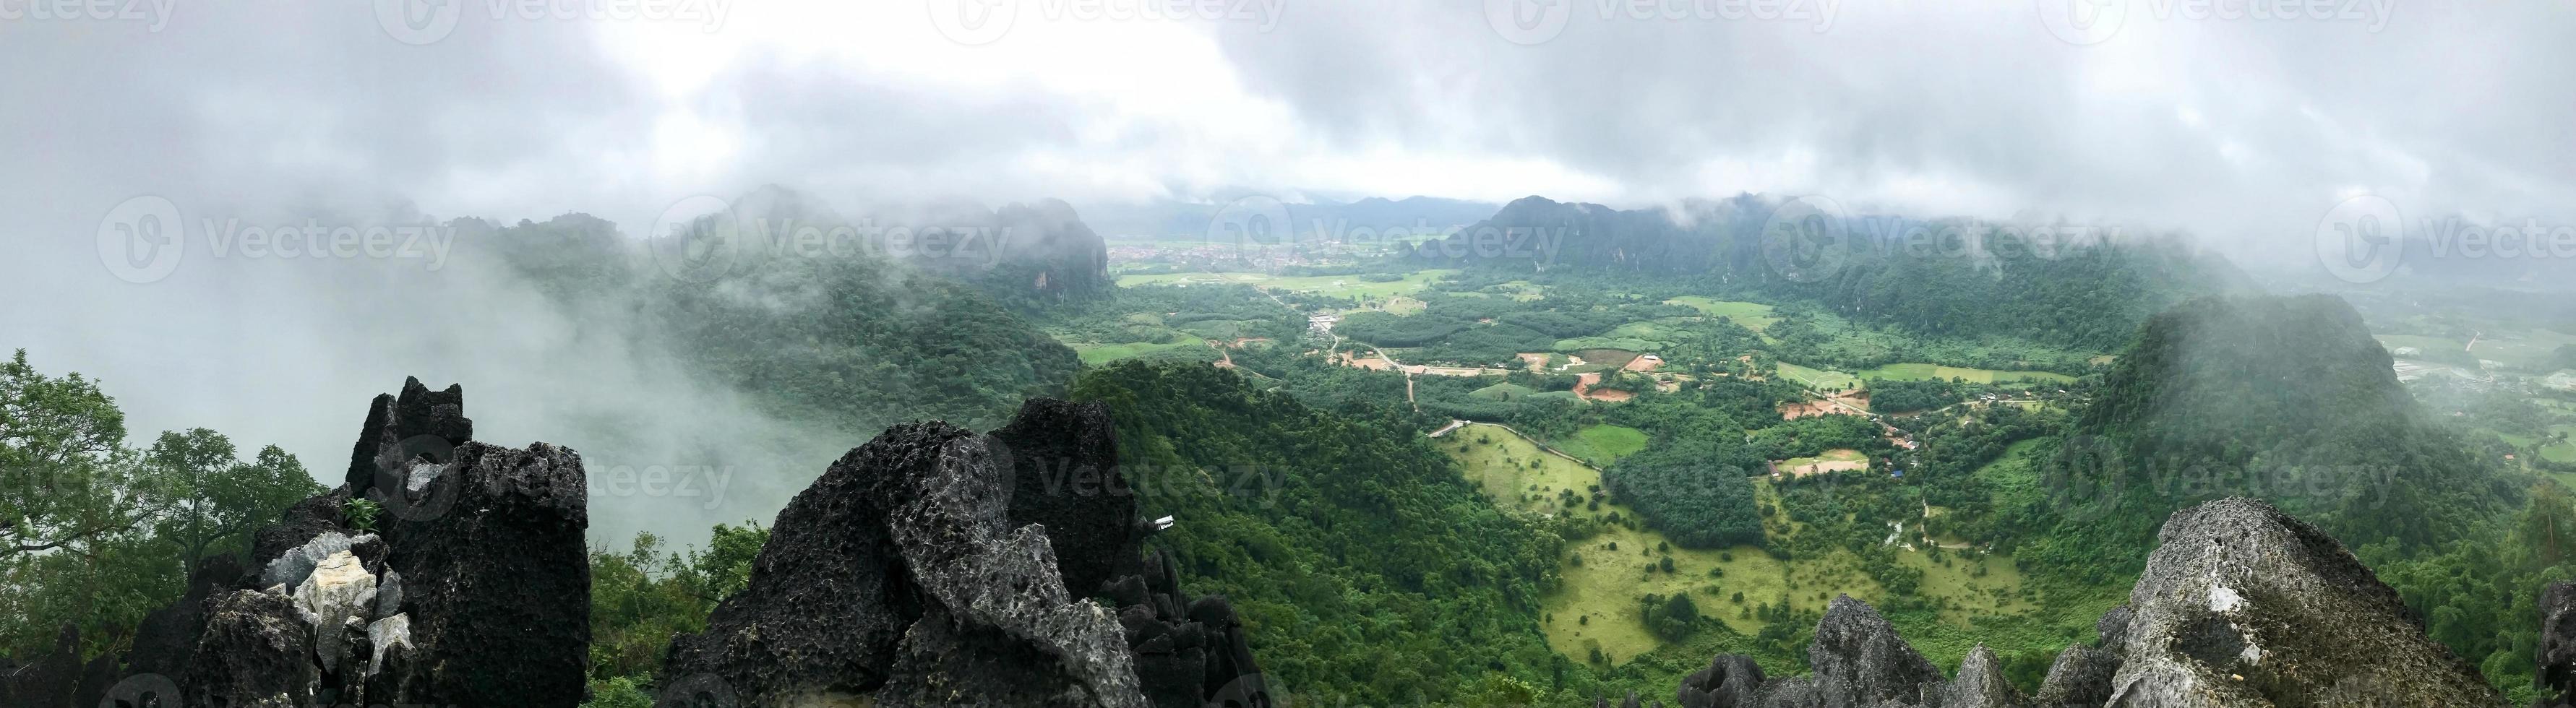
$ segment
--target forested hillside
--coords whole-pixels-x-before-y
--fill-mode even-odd
[[[1285,394],[1256,391],[1233,372],[1201,365],[1126,362],[1087,374],[1073,388],[1076,399],[1108,403],[1119,433],[1120,456],[1145,517],[1175,516],[1177,524],[1154,540],[1177,556],[1185,583],[1228,596],[1258,639],[1253,648],[1265,671],[1301,696],[1345,697],[1351,705],[1452,702],[1476,690],[1492,675],[1539,684],[1581,680],[1584,670],[1549,651],[1539,630],[1540,597],[1552,588],[1561,540],[1536,519],[1509,516],[1477,495],[1450,460],[1396,422],[1322,413]]]
[[[2062,501],[2087,514],[2127,522],[2131,535],[2179,507],[2230,493],[2262,496],[2334,532],[2355,546],[2389,540],[2416,547],[2464,536],[2472,525],[2520,501],[2520,488],[2454,436],[2430,424],[2394,377],[2389,356],[2347,304],[2333,296],[2199,298],[2152,318],[2110,374],[2060,456]],[[2095,538],[2092,543],[2115,544],[2117,538]]]
[[[778,416],[820,423],[837,430],[872,431],[908,418],[937,418],[984,426],[998,426],[1023,398],[1062,390],[1079,366],[1070,350],[1013,315],[989,294],[876,254],[852,252],[807,257],[760,255],[748,248],[722,267],[675,277],[668,263],[647,252],[652,245],[627,237],[606,221],[571,213],[545,222],[469,229],[461,237],[479,247],[461,251],[490,257],[523,277],[587,325],[577,336],[603,337],[646,350],[665,348],[691,367],[712,374],[708,379],[740,390]],[[783,224],[799,213],[781,205],[775,218]]]
[[[1674,210],[1627,210],[1529,197],[1513,202],[1482,223],[1415,251],[1417,260],[1446,265],[1482,265],[1518,272],[1561,267],[1697,279],[1710,294],[1755,294],[1817,301],[1845,316],[1929,336],[2001,335],[2099,350],[2115,350],[2144,318],[2183,298],[2237,286],[2243,277],[2219,257],[2200,254],[2177,238],[2051,226],[2044,237],[1962,221],[1924,221],[1866,214],[1840,218],[1823,244],[1788,243],[1792,232],[1765,234],[1779,200],[1747,195],[1719,202],[1692,202]],[[1478,238],[1500,238],[1491,247],[1479,247]]]

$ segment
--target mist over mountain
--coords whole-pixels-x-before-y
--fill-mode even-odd
[[[2102,349],[2120,347],[2136,322],[2194,293],[2242,289],[2250,284],[2228,261],[2175,234],[2131,234],[2116,228],[2052,221],[2007,222],[1847,213],[1831,201],[1746,194],[1725,200],[1688,202],[1678,208],[1625,210],[1532,197],[1516,200],[1486,219],[1413,251],[1425,263],[1522,269],[1577,268],[1698,279],[1713,289],[1815,299],[1850,317],[1930,335],[2002,334]],[[2074,325],[2063,313],[2087,312],[2087,321]]]

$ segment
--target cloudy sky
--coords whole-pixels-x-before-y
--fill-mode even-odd
[[[463,273],[415,282],[316,261],[197,266],[143,278],[116,257],[139,213],[165,214],[191,260],[225,224],[475,216],[511,221],[587,211],[637,231],[674,205],[780,183],[837,203],[1062,198],[1082,206],[1255,194],[1287,198],[1425,195],[1499,201],[1533,194],[1636,208],[1743,192],[1812,195],[1924,217],[2056,215],[2189,233],[2238,253],[2310,254],[2320,219],[2354,195],[2376,195],[2410,219],[2455,213],[2497,222],[2576,221],[2575,2],[2134,0],[1667,0],[1437,0],[1422,2],[979,0],[541,0],[0,1],[0,348],[28,347],[45,371],[79,370],[108,380],[140,433],[207,424],[253,445],[279,441],[321,467],[346,444],[368,397],[410,376],[472,383],[469,404],[497,443],[553,437],[557,421],[610,407],[699,422],[733,415],[739,404],[640,362],[564,355],[561,320],[487,317],[532,302]],[[430,248],[389,258],[437,272]]]
[[[2224,242],[2306,230],[2342,197],[2383,194],[2410,212],[2556,218],[2576,183],[2576,92],[2569,89],[2576,2],[2470,3],[2451,0],[2065,0],[1977,2],[1854,0],[1450,0],[1398,3],[1279,0],[887,0],[867,2],[411,0],[215,3],[180,0],[0,0],[0,127],[11,141],[0,202],[14,218],[53,217],[13,239],[88,239],[98,216],[135,194],[166,194],[189,212],[411,204],[427,214],[539,218],[576,209],[631,222],[685,197],[779,182],[837,199],[1062,198],[1081,204],[1235,193],[1446,196],[1500,201],[1532,194],[1633,206],[1742,192],[1811,193],[1923,213],[2004,216],[2035,211],[2179,228]]]

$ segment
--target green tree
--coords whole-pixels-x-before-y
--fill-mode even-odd
[[[188,430],[165,432],[142,457],[142,481],[171,502],[171,509],[156,521],[156,534],[178,546],[185,573],[193,574],[201,560],[212,553],[232,551],[255,530],[275,520],[278,511],[322,490],[296,458],[273,445],[262,448],[251,463],[237,460],[234,445],[225,435],[201,427]]]
[[[123,414],[94,381],[75,373],[49,378],[29,365],[25,350],[17,350],[8,364],[0,364],[0,490],[0,559],[64,549],[77,553],[100,537],[131,531],[162,508],[167,500],[159,495],[130,494],[133,452],[121,444],[126,432]]]

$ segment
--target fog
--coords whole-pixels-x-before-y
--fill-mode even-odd
[[[871,435],[773,419],[652,350],[627,349],[612,315],[564,311],[459,243],[401,237],[328,249],[245,242],[234,227],[412,225],[473,216],[508,223],[581,211],[638,234],[676,205],[783,183],[847,208],[1058,198],[1151,225],[1249,193],[1303,199],[1417,195],[1498,203],[1530,194],[1637,208],[1747,193],[1826,195],[1867,213],[2081,221],[2187,233],[2247,264],[2315,272],[2319,237],[2352,198],[2377,197],[2415,239],[2442,234],[2440,218],[2557,229],[2576,222],[2564,195],[2576,193],[2576,95],[2565,84],[2576,12],[2569,4],[2337,3],[2334,16],[2258,19],[2187,3],[2115,2],[2127,19],[2071,41],[2049,3],[1795,2],[1766,17],[1729,3],[1219,3],[1215,10],[1136,14],[1132,4],[1000,3],[1005,23],[969,31],[940,20],[955,2],[832,3],[682,3],[648,14],[618,3],[384,3],[124,4],[0,3],[0,285],[0,347],[26,348],[39,368],[102,378],[140,444],[162,430],[210,426],[246,446],[279,443],[332,481],[370,398],[414,375],[433,386],[463,383],[481,440],[569,444],[602,469],[635,470],[636,492],[594,496],[595,540],[649,528],[689,537],[711,522],[762,519],[835,454]],[[115,264],[130,238],[168,237],[182,255],[157,277]],[[158,234],[115,233],[120,215],[163,206],[178,217]],[[648,495],[646,475],[727,469]],[[446,23],[402,25],[404,10]]]

